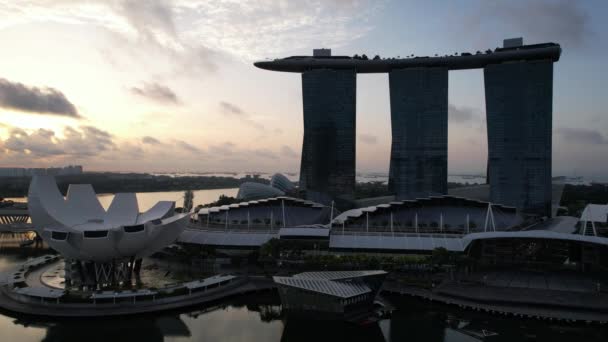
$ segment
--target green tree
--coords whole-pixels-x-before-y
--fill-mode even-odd
[[[431,256],[431,260],[432,264],[440,266],[442,266],[449,263],[450,261],[451,254],[448,250],[443,247],[438,247],[433,250]]]

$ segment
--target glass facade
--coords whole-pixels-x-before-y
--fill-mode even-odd
[[[397,200],[418,198],[447,193],[448,86],[448,68],[417,68],[411,69],[394,70],[389,73],[392,139],[389,179],[389,187],[395,194]]]
[[[302,82],[304,125],[304,133],[300,177],[300,188],[306,190],[307,198],[322,203],[329,203],[332,199],[339,198],[349,199],[353,197],[355,180],[356,94],[356,70],[340,70],[318,69],[302,72]]]
[[[514,206],[528,212],[551,216],[552,112],[553,60],[541,61],[513,62],[486,66],[484,70],[488,141],[488,172],[491,202]]]

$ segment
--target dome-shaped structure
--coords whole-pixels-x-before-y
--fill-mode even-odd
[[[295,185],[284,175],[280,173],[276,173],[271,177],[270,182],[270,186],[280,190],[286,193],[290,192],[291,191],[295,188]]]
[[[276,188],[264,184],[252,182],[246,182],[242,183],[237,194],[237,199],[247,200],[251,200],[268,198],[280,196],[284,196],[284,192]]]
[[[91,184],[70,184],[65,200],[60,192],[52,176],[34,176],[30,185],[28,197],[29,212],[36,231],[51,247],[61,253],[66,259],[83,261],[106,262],[122,259],[138,259],[150,255],[175,241],[184,229],[189,219],[189,213],[179,214],[174,213],[175,202],[161,201],[144,213],[139,212],[137,199],[134,193],[117,193],[107,211],[101,206]]]

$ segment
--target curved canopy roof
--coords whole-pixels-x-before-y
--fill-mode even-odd
[[[271,177],[270,182],[270,186],[280,190],[284,192],[288,192],[294,190],[295,186],[287,177],[280,173],[276,173]]]
[[[412,206],[417,207],[446,206],[450,205],[454,206],[473,207],[482,207],[487,208],[490,203],[476,200],[453,196],[446,195],[442,196],[433,196],[426,198],[421,198],[414,200],[395,201],[388,203],[369,207],[352,209],[344,212],[334,218],[332,224],[340,225],[350,219],[359,217],[367,213],[374,213],[380,210],[395,210]],[[495,204],[491,204],[493,209],[499,209],[509,211],[515,214],[516,208]]]
[[[292,197],[280,196],[277,197],[267,198],[259,200],[255,200],[226,205],[207,208],[201,208],[198,212],[199,215],[206,215],[212,213],[233,209],[251,206],[262,205],[280,205],[283,200],[287,205],[292,204],[298,204],[311,207],[322,208],[327,207],[323,205],[315,202]]]
[[[269,198],[272,197],[281,196],[285,194],[284,192],[278,189],[268,185],[259,183],[251,182],[244,182],[239,188],[237,195],[237,199],[249,200]]]

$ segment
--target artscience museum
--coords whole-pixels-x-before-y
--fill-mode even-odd
[[[184,229],[189,218],[189,213],[175,214],[175,202],[167,201],[160,201],[146,212],[140,213],[135,193],[117,193],[107,211],[103,208],[90,184],[70,184],[65,200],[52,176],[35,176],[31,183],[28,196],[30,217],[37,232],[49,246],[58,251],[66,259],[66,284],[83,285],[101,285],[128,282],[133,274],[138,274],[142,258],[148,256],[174,242]]]

